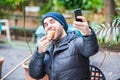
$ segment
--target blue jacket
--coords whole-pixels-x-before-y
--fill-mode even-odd
[[[38,79],[43,78],[46,73],[49,77],[49,80],[85,80],[90,78],[89,61],[89,57],[93,55],[98,52],[98,45],[97,40],[95,34],[92,29],[92,34],[90,36],[82,37],[78,37],[78,35],[74,31],[69,33],[63,38],[58,42],[52,42],[50,46],[45,53],[38,53],[38,51],[36,50],[30,61],[29,68],[29,72],[30,76],[36,79]]]

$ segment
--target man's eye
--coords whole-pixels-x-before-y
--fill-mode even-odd
[[[47,24],[44,24],[44,27],[47,27]]]
[[[56,21],[53,19],[49,22],[52,24]]]

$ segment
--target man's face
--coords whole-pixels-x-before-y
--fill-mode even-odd
[[[44,27],[47,34],[49,30],[50,31],[55,31],[55,34],[53,40],[57,40],[56,41],[60,39],[62,37],[64,28],[63,27],[58,21],[51,17],[48,17],[44,19]]]

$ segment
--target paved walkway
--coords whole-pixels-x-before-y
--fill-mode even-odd
[[[109,80],[118,80],[116,79],[120,78],[120,52],[114,52],[101,50],[98,52],[99,53],[95,55],[90,58],[91,62],[91,64],[95,65],[101,69],[105,75],[106,79]]]
[[[6,44],[1,44],[0,42],[0,56],[3,56],[5,59],[2,69],[2,76],[4,76],[6,74],[17,65],[22,61],[27,58],[30,54],[30,52],[28,48],[27,48],[25,44],[27,43],[15,42],[19,44],[17,45],[14,43],[8,45]],[[20,66],[20,67],[5,79],[6,80],[25,80],[25,72],[23,68],[23,67]]]
[[[98,53],[90,58],[91,64],[98,66],[103,72],[105,75],[107,79],[108,80],[118,80],[116,79],[120,78],[120,52],[111,52],[102,50],[101,49]],[[5,63],[4,61],[2,72],[2,76],[3,76],[7,73],[12,69],[23,60],[30,55],[30,52],[26,46],[25,46],[21,44],[26,44],[24,43],[17,42],[18,44],[19,45],[13,44],[9,44],[11,45],[0,43],[0,56],[3,56],[5,59]],[[19,67],[19,68],[6,78],[5,80],[25,80],[25,72],[23,68],[24,67]],[[105,59],[103,63],[102,65],[102,62],[104,58],[105,56]],[[34,50],[34,48],[31,49]]]

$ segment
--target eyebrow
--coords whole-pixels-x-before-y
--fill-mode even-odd
[[[53,19],[53,18],[49,20],[51,21],[55,19]]]
[[[56,20],[53,18],[51,18],[49,21]],[[46,23],[45,21],[44,24]]]

